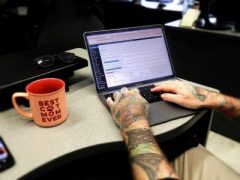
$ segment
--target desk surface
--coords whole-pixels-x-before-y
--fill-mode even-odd
[[[69,111],[69,117],[63,124],[50,128],[45,128],[39,127],[32,122],[19,116],[13,108],[0,113],[0,134],[3,138],[8,146],[14,157],[16,162],[14,166],[0,174],[0,179],[16,179],[29,172],[45,164],[50,161],[55,159],[63,155],[83,148],[106,143],[123,141],[120,132],[114,123],[111,116],[105,107],[104,107],[96,94],[89,66],[75,72],[75,76],[71,78],[71,83],[69,92],[67,92],[67,98]],[[194,115],[183,118],[181,118],[151,127],[155,135],[160,135],[178,128],[191,121]],[[87,58],[87,54],[85,50],[79,49],[72,50],[75,54],[85,58]]]

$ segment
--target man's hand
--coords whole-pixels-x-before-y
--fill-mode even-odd
[[[142,119],[146,119],[147,115],[148,107],[148,102],[140,95],[138,90],[136,89],[129,90],[126,88],[122,88],[120,92],[115,92],[113,95],[114,100],[113,100],[109,97],[107,100],[107,104],[108,104],[111,110],[112,115],[115,121],[120,127],[121,128],[126,128],[134,122]]]
[[[203,107],[205,107],[207,98],[208,98],[209,94],[214,93],[212,92],[202,88],[196,87],[194,86],[181,81],[176,80],[174,81],[169,81],[163,82],[159,84],[155,84],[155,87],[150,90],[153,92],[162,92],[161,97],[163,100],[175,103],[184,107],[192,109],[197,109]]]
[[[107,99],[107,103],[111,109],[112,115],[116,122],[120,127],[121,132],[124,140],[127,146],[129,154],[133,172],[134,179],[148,180],[151,179],[178,179],[178,177],[168,162],[163,153],[159,147],[152,133],[149,125],[147,119],[148,102],[140,95],[138,89],[128,90],[127,88],[123,88],[120,92],[115,92],[113,96],[114,100],[110,98]]]

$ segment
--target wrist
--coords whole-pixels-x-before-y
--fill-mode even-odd
[[[215,109],[217,109],[225,102],[224,95],[223,95],[219,93],[214,92],[210,92],[206,100],[203,104],[203,107]]]
[[[148,122],[145,116],[144,115],[141,115],[137,116],[130,116],[132,117],[126,120],[123,120],[121,124],[120,125],[120,130],[122,133],[130,131],[136,129],[149,129],[150,127]]]
[[[120,126],[120,130],[123,138],[127,145],[128,143],[129,134],[131,134],[133,132],[138,131],[142,131],[142,132],[146,130],[150,130],[150,127],[148,122],[146,118],[144,117],[146,116],[142,116],[137,119],[138,120],[133,121],[130,123],[123,125]]]

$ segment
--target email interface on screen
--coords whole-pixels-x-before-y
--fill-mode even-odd
[[[118,86],[122,85],[138,83],[144,81],[152,79],[156,79],[173,75],[170,61],[162,31],[161,27],[153,27],[155,28],[137,29],[128,31],[108,32],[102,34],[88,35],[87,38],[91,58],[95,76],[97,88],[101,90]]]

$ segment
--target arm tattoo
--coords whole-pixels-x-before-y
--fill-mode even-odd
[[[227,115],[227,116],[240,120],[240,100],[229,96],[221,95],[221,99],[220,103],[219,101],[220,105],[218,109],[220,111]]]
[[[197,99],[203,102],[207,99],[205,98],[211,99],[215,99],[218,103],[219,104],[218,107],[214,107],[223,113],[228,116],[236,119],[240,119],[240,99],[239,99],[221,94],[212,92],[198,87],[193,87],[189,89],[189,90]]]
[[[203,91],[201,88],[195,87],[194,86],[195,92],[195,97],[197,97],[200,101],[204,102],[205,98],[206,100],[206,95],[203,94],[204,89]]]
[[[128,148],[131,152],[131,150],[136,148],[139,144],[151,143],[155,143],[155,141],[151,132],[150,129],[134,129],[127,133],[128,137],[129,137],[128,140]]]
[[[128,99],[124,99],[124,95],[119,98],[121,99],[121,103],[118,106],[114,108],[112,114],[115,119],[119,124],[121,129],[126,129],[130,126],[129,125],[143,118],[147,113],[147,107],[146,102],[143,102],[137,98],[133,97],[131,97]]]
[[[158,178],[157,177],[156,170],[157,170],[161,162],[161,161],[165,160],[158,154],[143,154],[132,158],[133,163],[134,163],[142,168],[146,173],[149,179],[153,180]]]
[[[157,144],[146,119],[148,107],[148,104],[146,100],[137,96],[129,96],[122,94],[119,101],[116,105],[112,110],[112,114],[116,122],[120,127],[121,132],[124,140],[128,148],[130,158],[135,176],[142,175],[150,180],[172,178],[178,179],[176,175],[162,152]]]
[[[189,92],[199,100],[202,102],[204,102],[204,101],[206,98],[207,94],[205,90],[201,88],[192,86],[190,86],[188,90]]]
[[[127,132],[126,133],[128,137],[128,139],[127,143],[130,156],[130,159],[135,166],[139,166],[146,174],[149,180],[154,180],[159,178],[159,174],[163,174],[164,178],[173,179],[177,179],[177,177],[172,168],[168,164],[167,160],[164,155],[160,150],[154,138],[150,128],[143,128],[139,129],[134,129]]]

